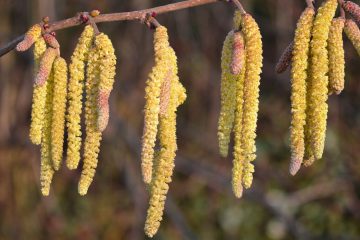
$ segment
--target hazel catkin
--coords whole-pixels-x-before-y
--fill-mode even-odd
[[[52,137],[51,130],[53,111],[53,99],[54,95],[53,91],[54,87],[54,72],[52,69],[46,85],[46,99],[44,111],[44,120],[42,133],[41,150],[41,158],[40,175],[40,179],[41,191],[44,196],[49,196],[50,187],[52,180],[54,172],[52,164],[52,153],[51,139]]]
[[[230,136],[233,128],[235,108],[236,101],[233,100],[236,98],[236,82],[237,76],[231,73],[230,69],[232,58],[232,51],[234,31],[230,31],[227,35],[223,44],[222,54],[221,59],[221,105],[218,124],[218,135],[219,149],[221,156],[226,157],[228,154],[228,148],[230,140]]]
[[[333,92],[339,95],[344,88],[345,76],[345,61],[343,43],[343,39],[342,35],[344,27],[345,19],[340,17],[340,18],[333,19],[330,29],[328,43],[329,65],[329,74],[328,72],[329,80],[329,93]]]
[[[63,154],[64,132],[65,118],[67,87],[67,66],[66,62],[63,58],[59,57],[55,59],[53,68],[54,74],[54,83],[53,96],[52,113],[51,136],[51,152],[53,167],[55,170],[59,170]]]
[[[41,36],[41,26],[38,24],[36,24],[33,26],[25,33],[24,38],[22,41],[17,44],[16,49],[18,51],[25,51],[29,49]]]
[[[246,65],[244,64],[241,71],[237,77],[236,84],[236,106],[235,110],[234,131],[234,148],[233,152],[234,160],[233,158],[232,177],[232,188],[234,195],[238,198],[242,197],[243,188],[242,184],[242,180],[244,164],[244,158],[242,146],[242,135],[243,121],[244,87],[245,75],[246,69]],[[245,63],[246,50],[244,48],[244,53],[242,56],[244,63]]]
[[[109,96],[113,87],[115,73],[115,69],[116,61],[115,51],[111,42],[107,35],[101,34],[96,37],[95,44],[99,49],[100,54],[101,58],[100,63],[100,73],[99,92],[98,101],[97,105],[98,113],[97,125],[100,132],[104,131],[108,123],[109,117],[109,104],[108,102]]]
[[[166,197],[173,172],[175,155],[177,149],[176,136],[176,111],[178,106],[183,103],[186,97],[185,89],[184,88],[179,81],[178,74],[177,62],[175,53],[171,47],[168,47],[165,54],[168,64],[168,69],[165,81],[170,81],[170,93],[168,105],[164,114],[159,114],[159,133],[160,151],[155,155],[153,176],[150,187],[150,195],[149,206],[145,226],[145,233],[151,238],[157,231],[160,225],[162,219]],[[161,98],[161,100],[166,100],[165,98]]]
[[[242,132],[242,145],[244,158],[243,179],[243,185],[246,189],[250,187],[252,182],[252,175],[254,171],[254,167],[251,162],[256,159],[256,147],[255,143],[256,133],[257,117],[259,106],[259,94],[260,76],[262,65],[262,43],[260,30],[254,18],[249,14],[244,14],[242,19],[241,24],[245,39],[246,57],[246,67],[244,89],[243,119]]]
[[[71,62],[69,66],[69,71],[70,75],[68,91],[68,100],[69,104],[66,118],[67,120],[66,124],[67,126],[68,137],[67,160],[66,164],[69,169],[76,169],[80,160],[81,137],[82,135],[80,122],[81,124],[82,101],[83,89],[85,74],[84,76],[85,68],[85,63],[87,62],[90,48],[93,42],[94,34],[93,28],[89,25],[87,25],[82,33],[80,37],[77,45],[73,53],[71,58]]]
[[[55,59],[58,54],[57,50],[51,47],[47,48],[41,59],[39,69],[35,79],[35,84],[39,86],[40,86],[44,85],[50,74],[52,67],[53,63]]]
[[[164,80],[168,71],[167,61],[166,56],[167,58],[168,47],[169,47],[167,30],[165,27],[161,26],[156,28],[154,36],[155,65],[151,71],[146,82],[145,95],[145,99],[146,101],[144,109],[144,128],[142,140],[141,163],[143,179],[145,183],[150,183],[152,176],[152,170],[155,142],[159,120],[158,116],[160,111],[160,96],[162,83]]]
[[[344,30],[348,38],[352,43],[356,50],[359,56],[360,54],[360,32],[359,28],[356,23],[352,20],[351,19],[347,19],[345,22],[345,25]]]
[[[89,56],[88,66],[87,70],[86,89],[85,117],[86,135],[84,149],[84,161],[83,168],[78,186],[79,195],[85,195],[87,192],[89,187],[93,180],[98,162],[98,156],[100,149],[100,144],[102,136],[98,123],[99,117],[99,109],[98,109],[100,89],[108,94],[110,94],[114,80],[116,59],[114,53],[114,49],[110,40],[104,33],[101,33],[95,37],[95,45]]]
[[[337,7],[337,0],[326,0],[322,6],[319,9],[314,21],[314,25],[312,31],[312,35],[310,55],[311,56],[310,65],[310,77],[307,92],[308,97],[307,110],[307,117],[306,124],[308,125],[308,129],[311,129],[309,138],[314,156],[317,160],[322,157],[325,143],[327,117],[328,107],[327,103],[328,95],[328,62],[329,64],[327,45],[331,23]]]
[[[355,3],[351,1],[347,1],[342,4],[342,5],[345,11],[349,13],[356,22],[358,26],[360,23],[360,6]]]
[[[238,74],[242,71],[241,70],[244,65],[245,58],[244,57],[243,58],[245,49],[244,42],[244,38],[242,33],[240,32],[235,32],[233,35],[232,57],[231,62],[230,68],[230,72],[233,74]]]
[[[47,90],[46,83],[42,86],[39,86],[33,83],[33,92],[32,103],[31,118],[30,131],[29,136],[32,143],[38,145],[41,143],[42,129],[43,126],[44,112],[46,97],[46,88]],[[34,53],[34,72],[37,73],[38,71],[40,60],[46,49],[46,45],[45,40],[41,38],[35,42]]]
[[[304,127],[306,123],[306,83],[308,76],[307,72],[308,70],[308,59],[311,36],[311,33],[315,12],[313,8],[306,8],[299,19],[295,33],[292,56],[291,83],[291,111],[292,115],[290,132],[291,158],[289,169],[290,175],[295,175],[300,168],[304,157],[305,145]]]

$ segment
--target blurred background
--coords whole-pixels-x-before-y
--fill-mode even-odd
[[[290,90],[289,71],[281,75],[274,74],[274,66],[282,51],[292,39],[297,20],[305,6],[304,0],[242,0],[246,10],[254,16],[261,28],[264,46],[264,64],[261,82],[261,92],[254,183],[239,201],[232,195],[230,182],[232,162],[232,157],[220,158],[217,145],[217,122],[220,104],[220,57],[223,40],[232,27],[233,6],[223,2],[161,15],[157,19],[169,29],[170,41],[178,56],[180,78],[187,90],[188,100],[178,110],[178,141],[179,147],[173,181],[170,186],[164,217],[160,230],[154,239],[306,239],[360,239],[360,80],[359,56],[345,37],[346,61],[346,88],[340,96],[331,96],[329,100],[330,107],[325,155],[310,168],[304,168],[293,178],[288,173],[289,158]],[[86,197],[78,196],[77,187],[81,167],[76,171],[70,171],[64,166],[54,176],[50,197],[41,197],[39,185],[40,148],[31,144],[28,137],[30,121],[33,73],[33,61],[31,51],[23,53],[12,52],[0,58],[0,239],[145,239],[143,228],[148,201],[147,190],[141,179],[139,151],[143,122],[144,90],[146,78],[153,64],[153,33],[137,21],[98,24],[99,29],[109,35],[115,47],[118,60],[115,86],[110,99],[110,123],[104,134],[96,177]],[[28,0],[0,0],[0,46],[20,35],[44,16],[50,16],[51,20],[58,20],[73,16],[78,12],[98,9],[103,13],[130,11],[176,2],[168,0],[157,1],[145,0],[120,1],[112,0]],[[61,54],[68,62],[83,28],[79,26],[56,32],[61,45]]]

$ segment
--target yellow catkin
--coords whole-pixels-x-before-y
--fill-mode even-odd
[[[44,196],[49,196],[50,187],[52,180],[54,172],[52,164],[51,143],[52,133],[51,135],[51,130],[53,110],[52,105],[53,107],[53,100],[54,92],[53,94],[54,84],[54,71],[51,72],[46,84],[47,88],[46,100],[44,112],[44,122],[42,134],[41,151],[40,179],[41,191]]]
[[[292,57],[291,82],[292,91],[291,92],[291,111],[292,115],[291,122],[290,135],[291,159],[289,169],[290,174],[295,175],[300,168],[304,157],[305,147],[305,142],[304,127],[306,123],[306,87],[308,64],[309,50],[311,37],[311,33],[315,12],[313,8],[306,8],[299,19],[295,33]]]
[[[177,67],[176,57],[175,53],[171,47],[168,47],[165,54],[167,56],[168,66],[168,71],[171,71],[170,84],[170,97],[166,113],[160,115],[159,130],[160,151],[156,154],[156,161],[154,161],[154,175],[151,183],[150,192],[150,198],[149,207],[145,224],[145,233],[150,237],[155,235],[159,227],[162,219],[166,196],[173,172],[175,155],[177,149],[176,136],[176,111],[178,106],[183,103],[186,97],[185,89],[182,86],[177,75],[178,70]]]
[[[344,30],[348,38],[352,43],[356,50],[359,56],[360,54],[360,32],[359,28],[356,23],[352,20],[351,19],[347,19],[345,23],[345,27]]]
[[[248,188],[251,186],[253,177],[254,167],[251,162],[256,159],[256,148],[255,141],[256,135],[257,117],[259,106],[259,94],[260,76],[262,65],[262,43],[260,30],[256,22],[252,16],[246,13],[243,17],[241,24],[245,39],[246,57],[246,67],[244,89],[243,119],[242,130],[242,146],[244,158],[243,177],[243,187]]]
[[[309,136],[313,154],[316,159],[320,159],[323,154],[325,142],[327,117],[328,107],[327,103],[328,95],[328,63],[329,65],[328,57],[327,42],[332,19],[334,17],[337,6],[337,0],[327,0],[319,9],[314,21],[314,25],[312,31],[312,35],[310,55],[311,56],[310,63],[310,76],[309,83],[307,86],[307,95],[308,103],[306,124],[308,124]]]
[[[242,124],[243,119],[244,87],[245,75],[246,69],[246,65],[244,64],[239,75],[237,76],[236,89],[236,107],[235,111],[234,132],[234,149],[233,154],[234,156],[232,172],[232,188],[234,195],[238,198],[242,197],[243,190],[242,181],[244,162],[244,158],[241,139],[242,128],[243,128]],[[242,60],[245,64],[246,49],[242,56],[243,60]]]
[[[68,112],[66,117],[67,121],[68,142],[67,155],[67,160],[66,164],[69,169],[76,169],[80,160],[81,136],[81,125],[82,99],[85,71],[85,64],[87,61],[89,50],[93,41],[94,36],[94,32],[92,27],[89,25],[85,27],[85,28],[79,39],[78,43],[71,58],[71,62],[69,66],[69,71],[70,75],[68,91],[68,101],[69,103],[68,108]]]
[[[244,54],[244,48],[245,50],[244,42],[244,38],[242,33],[240,32],[235,32],[233,35],[232,57],[230,68],[230,72],[233,74],[238,74],[240,73],[245,61]]]
[[[41,26],[38,24],[37,24],[33,26],[25,33],[24,38],[21,42],[17,44],[16,49],[18,51],[25,51],[27,50],[40,38],[41,34]]]
[[[63,58],[59,57],[54,61],[54,67],[53,65],[54,73],[54,89],[53,104],[52,109],[53,113],[52,117],[51,136],[52,134],[51,143],[51,148],[53,168],[56,170],[59,170],[61,162],[63,155],[64,131],[65,119],[66,101],[67,89],[67,66],[66,62]]]
[[[97,35],[95,41],[95,46],[89,55],[89,60],[87,69],[86,90],[85,116],[86,136],[84,146],[84,163],[78,187],[78,191],[80,195],[85,195],[87,192],[89,187],[93,180],[98,162],[98,156],[100,149],[100,144],[102,136],[98,126],[98,118],[99,116],[97,104],[98,102],[100,85],[102,84],[102,88],[110,89],[114,80],[115,72],[115,60],[114,49],[109,38],[104,34],[102,33]]]
[[[232,59],[232,54],[233,38],[234,32],[232,31],[228,33],[228,34],[223,44],[222,54],[221,61],[221,67],[222,71],[221,76],[221,106],[218,125],[218,135],[219,149],[221,156],[226,157],[228,154],[228,148],[230,140],[230,136],[233,128],[235,107],[236,101],[233,100],[236,98],[236,81],[237,77],[231,73],[230,67]]]
[[[107,35],[101,34],[96,37],[95,45],[99,48],[99,51],[104,53],[107,57],[102,57],[100,64],[100,74],[99,91],[98,104],[97,102],[98,112],[98,116],[97,125],[100,132],[104,131],[108,123],[109,117],[109,106],[108,99],[112,89],[114,81],[116,60],[115,51],[111,42]]]
[[[39,67],[38,72],[35,78],[35,84],[39,86],[40,86],[44,85],[49,76],[52,69],[53,63],[55,59],[58,55],[58,50],[51,47],[48,47],[44,53],[41,59]]]
[[[145,99],[146,101],[144,109],[144,128],[142,140],[141,164],[144,183],[150,183],[152,176],[152,169],[155,142],[157,133],[157,129],[159,121],[158,117],[160,109],[160,96],[162,83],[166,76],[168,70],[166,55],[167,50],[169,46],[167,30],[165,27],[161,26],[156,28],[154,36],[155,65],[148,77],[145,90]]]
[[[342,35],[344,27],[345,19],[340,17],[340,18],[333,19],[331,24],[328,42],[329,62],[329,93],[333,92],[339,95],[344,88],[345,76],[345,63],[343,43],[343,39]]]
[[[42,86],[38,86],[34,83],[33,90],[32,105],[31,120],[30,131],[29,135],[30,139],[34,144],[39,145],[41,142],[42,130],[44,115],[44,111],[46,96],[46,84]],[[34,73],[37,73],[38,71],[40,60],[46,49],[46,42],[41,38],[35,42],[34,53],[34,63],[35,61]]]

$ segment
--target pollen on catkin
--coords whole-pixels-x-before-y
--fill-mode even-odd
[[[65,119],[66,101],[67,87],[67,66],[66,62],[63,58],[59,57],[55,59],[53,67],[54,71],[54,82],[53,97],[52,114],[51,137],[51,151],[53,168],[56,170],[59,170],[61,162],[63,155],[64,131]]]
[[[82,136],[81,129],[81,123],[82,101],[83,90],[85,74],[85,64],[88,58],[90,48],[93,42],[94,34],[93,28],[89,25],[87,25],[82,33],[80,37],[77,45],[73,53],[71,58],[71,62],[69,66],[69,71],[70,75],[68,91],[68,102],[69,102],[67,115],[66,118],[66,123],[68,135],[67,161],[66,164],[69,169],[76,169],[80,160],[81,136]]]
[[[176,111],[178,106],[183,103],[186,97],[185,90],[179,81],[177,74],[178,71],[177,66],[177,62],[175,53],[171,47],[168,47],[167,53],[168,69],[168,73],[165,81],[170,81],[170,97],[168,105],[164,114],[160,114],[159,129],[159,134],[160,150],[158,153],[154,162],[154,174],[150,188],[150,198],[146,221],[145,224],[145,233],[150,237],[154,236],[160,225],[162,219],[166,197],[173,172],[174,166],[175,153],[177,149],[176,136]]]
[[[93,180],[98,162],[98,156],[100,149],[100,144],[102,136],[98,123],[99,115],[98,105],[99,99],[100,89],[108,94],[110,94],[114,80],[115,72],[116,58],[114,54],[114,49],[110,40],[106,34],[101,33],[95,37],[95,46],[89,56],[88,68],[87,68],[86,91],[85,116],[86,134],[84,149],[84,160],[83,168],[80,179],[78,189],[80,195],[85,195],[87,192],[89,187]]]
[[[284,51],[281,56],[276,65],[275,69],[276,73],[283,73],[289,67],[291,63],[294,46],[294,42],[291,42]]]
[[[25,51],[29,49],[41,36],[41,26],[38,24],[36,24],[33,26],[25,33],[24,38],[21,42],[17,44],[16,49],[18,51]]]
[[[345,60],[343,44],[343,39],[342,35],[344,27],[345,19],[340,17],[340,18],[333,19],[331,24],[328,42],[329,64],[329,74],[328,72],[329,80],[329,93],[333,92],[339,95],[344,88],[345,76]]]
[[[96,37],[95,44],[99,49],[100,54],[101,58],[100,63],[100,75],[99,90],[98,101],[97,105],[98,113],[97,125],[100,132],[104,131],[108,123],[109,117],[109,101],[108,103],[109,96],[113,87],[115,73],[115,69],[116,61],[115,51],[111,42],[107,35],[101,34]]]
[[[39,86],[35,84],[33,86],[32,108],[31,113],[31,120],[29,136],[32,143],[39,145],[41,142],[42,131],[44,115],[44,111],[46,98],[46,84]],[[34,53],[34,72],[37,73],[38,71],[40,60],[46,49],[46,42],[41,38],[35,42]]]
[[[337,6],[337,0],[327,0],[319,9],[314,21],[314,25],[312,31],[312,35],[310,55],[311,56],[310,63],[310,77],[307,92],[308,98],[307,118],[306,123],[311,130],[310,133],[310,142],[315,159],[320,159],[323,154],[325,142],[328,106],[327,102],[328,96],[328,78],[327,74],[329,69],[328,66],[329,63],[327,46],[331,22],[335,14]]]
[[[44,119],[42,135],[41,148],[41,155],[40,178],[40,182],[42,195],[47,196],[49,195],[50,187],[52,180],[54,172],[52,164],[52,152],[51,147],[52,149],[51,143],[52,133],[51,135],[53,108],[53,99],[54,95],[53,91],[54,87],[54,71],[51,71],[50,75],[47,81],[46,88],[47,93],[46,96],[46,100],[44,112]]]
[[[53,63],[55,59],[58,55],[58,51],[55,49],[51,47],[48,47],[43,55],[43,56],[41,59],[39,69],[35,79],[35,84],[39,86],[45,85],[44,84],[48,78],[50,73],[51,72]]]
[[[359,28],[356,23],[352,20],[351,19],[347,19],[345,22],[345,25],[344,30],[348,38],[352,43],[356,50],[359,56],[360,54],[360,32]]]
[[[231,73],[230,69],[232,58],[232,53],[233,39],[234,32],[230,31],[226,37],[223,46],[221,60],[221,105],[218,124],[218,135],[219,149],[221,156],[226,157],[228,154],[228,148],[230,140],[231,133],[233,129],[235,108],[236,103],[237,102],[233,100],[236,98],[236,82],[237,76]]]
[[[145,183],[150,183],[152,176],[152,170],[154,151],[155,144],[159,120],[158,116],[160,111],[160,96],[162,83],[164,80],[168,71],[167,58],[166,60],[169,44],[167,30],[165,27],[161,26],[156,28],[154,35],[155,66],[152,69],[146,82],[145,95],[145,99],[146,101],[144,109],[144,127],[142,140],[141,163],[143,179]]]
[[[86,194],[95,174],[95,167],[97,164],[101,138],[101,133],[97,127],[97,117],[98,119],[97,109],[98,91],[100,71],[99,65],[100,55],[98,50],[95,45],[90,51],[87,66],[86,80],[85,87],[86,96],[85,107],[85,125],[86,135],[84,145],[84,150],[83,161],[84,163],[83,168],[78,186],[78,191],[81,196]]]
[[[233,35],[232,55],[232,58],[230,68],[230,72],[233,74],[238,74],[240,73],[245,61],[244,54],[245,49],[244,40],[243,34],[240,32],[235,32]]]
[[[346,12],[348,12],[351,16],[356,22],[359,26],[360,22],[360,6],[355,3],[351,1],[347,1],[342,5]]]
[[[243,117],[242,132],[242,148],[244,157],[243,178],[243,187],[248,188],[251,186],[253,177],[254,167],[251,162],[256,159],[256,146],[255,142],[256,134],[257,118],[259,106],[259,94],[260,76],[262,65],[262,43],[260,30],[254,18],[249,14],[244,14],[241,24],[243,33],[244,33],[246,53],[246,67],[244,89]]]
[[[234,194],[237,198],[241,197],[243,192],[242,179],[243,174],[244,160],[241,137],[243,120],[244,86],[246,67],[244,63],[240,73],[237,77],[236,84],[236,106],[235,110],[234,133],[234,147],[233,154],[234,156],[232,172],[232,189]],[[245,64],[246,49],[244,50],[244,54],[242,55],[243,61]]]
[[[304,157],[305,145],[305,135],[304,135],[306,120],[306,83],[308,76],[307,72],[308,70],[308,62],[311,33],[315,12],[313,8],[306,8],[299,19],[295,33],[292,56],[291,83],[291,111],[292,115],[291,122],[290,135],[291,157],[289,171],[291,175],[295,175],[300,168]]]

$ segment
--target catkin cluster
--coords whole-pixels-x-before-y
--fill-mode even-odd
[[[40,177],[41,191],[44,196],[48,195],[50,190],[50,186],[54,172],[59,169],[63,153],[63,139],[64,133],[65,115],[67,88],[67,65],[65,60],[60,57],[60,46],[55,37],[51,34],[41,34],[41,25],[35,25],[26,33],[23,41],[18,44],[16,49],[19,51],[24,51],[31,47],[35,43],[34,52],[35,70],[36,74],[34,84],[32,111],[32,119],[30,129],[30,139],[35,144],[41,144],[41,168]]]
[[[86,26],[74,51],[69,69],[70,75],[69,86],[67,79],[67,65],[65,60],[60,57],[60,46],[54,35],[49,33],[42,33],[41,25],[35,25],[29,29],[24,38],[16,47],[19,52],[29,49],[34,43],[35,75],[32,111],[32,119],[30,129],[30,139],[35,144],[41,144],[41,171],[40,175],[41,189],[43,195],[49,195],[50,186],[54,172],[60,169],[63,156],[64,135],[66,122],[68,135],[67,164],[69,169],[77,168],[80,158],[80,151],[82,139],[81,126],[82,102],[84,85],[86,90],[85,114],[86,136],[84,143],[84,160],[83,169],[79,183],[78,190],[81,195],[85,195],[94,177],[100,146],[101,136],[108,123],[109,117],[109,97],[114,81],[116,60],[114,49],[110,40],[104,33],[95,34],[93,29],[90,25]],[[67,100],[69,104],[67,114],[66,109]]]
[[[145,226],[145,232],[150,238],[156,233],[160,225],[162,219],[166,197],[173,172],[175,155],[177,149],[176,136],[176,113],[178,106],[182,104],[186,98],[186,92],[179,80],[176,54],[169,44],[167,30],[164,26],[160,26],[155,29],[154,40],[155,64],[146,83],[145,96],[146,102],[144,112],[145,116],[144,121],[144,127],[142,151],[142,166],[144,181],[150,184],[150,197]],[[159,149],[154,151],[156,137],[159,141]]]
[[[285,71],[287,66],[291,65],[291,113],[292,115],[290,133],[291,153],[291,158],[289,170],[292,175],[296,175],[302,164],[309,166],[316,160],[322,158],[325,142],[328,106],[327,101],[329,95],[334,94],[340,94],[344,88],[345,72],[345,65],[342,33],[345,32],[358,51],[360,34],[359,29],[355,22],[349,19],[345,20],[344,16],[334,18],[338,4],[338,0],[326,0],[319,8],[315,14],[315,8],[309,7],[304,10],[298,22],[293,43],[285,51],[276,68],[277,73]],[[357,13],[357,5],[348,1],[342,5],[354,18]]]
[[[253,177],[254,167],[252,163],[256,157],[256,147],[255,143],[257,118],[259,99],[259,92],[260,76],[262,64],[262,45],[261,36],[258,25],[251,15],[246,13],[242,14],[237,11],[234,17],[234,30],[229,33],[224,42],[221,61],[222,74],[221,79],[221,107],[218,126],[218,134],[220,154],[225,157],[227,156],[231,133],[234,132],[234,154],[232,180],[233,191],[236,197],[242,197],[243,187],[248,188],[251,186]]]

